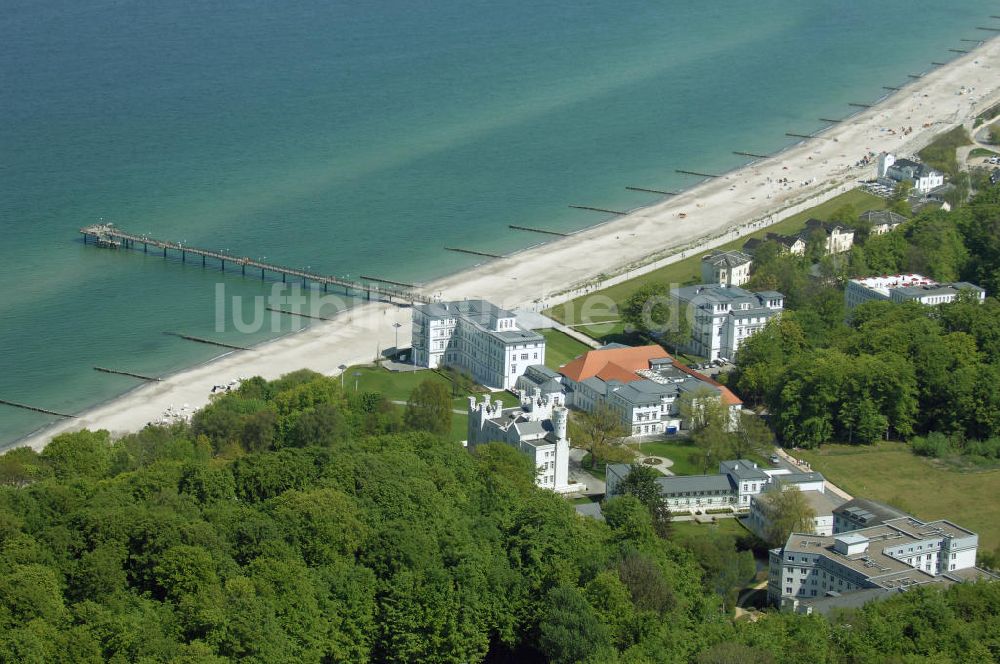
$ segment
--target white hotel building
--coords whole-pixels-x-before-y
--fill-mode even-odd
[[[492,389],[513,389],[518,378],[530,365],[545,364],[545,339],[538,333],[517,327],[515,314],[484,300],[466,300],[414,305],[412,317],[413,328],[412,341],[415,365],[433,368],[451,366],[466,370],[479,383]]]
[[[845,290],[845,303],[848,311],[867,301],[890,301],[898,303],[909,301],[917,301],[926,305],[934,305],[952,302],[963,289],[975,293],[980,301],[985,300],[985,290],[971,283],[963,282],[940,284],[919,274],[899,274],[890,276],[879,276],[849,280]]]
[[[678,288],[670,292],[671,296],[686,312],[691,328],[691,337],[683,346],[689,352],[713,360],[720,358],[733,359],[742,342],[763,328],[768,321],[778,316],[783,309],[783,294],[773,291],[751,292],[738,287],[713,284],[704,284]]]
[[[889,520],[874,526],[826,536],[811,534],[791,533],[784,547],[770,551],[768,596],[771,603],[784,609],[808,613],[813,611],[824,612],[834,607],[851,605],[850,593],[861,593],[856,598],[861,603],[926,584],[948,584],[989,576],[975,567],[978,539],[976,534],[947,520],[925,522],[908,516]]]

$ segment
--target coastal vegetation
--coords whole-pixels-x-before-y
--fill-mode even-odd
[[[947,174],[953,179],[959,174],[960,166],[956,157],[957,148],[972,144],[972,140],[964,126],[958,126],[946,132],[939,134],[926,146],[918,152],[918,156],[926,163],[932,167]]]
[[[508,445],[486,445],[471,454],[446,438],[409,428],[399,406],[377,393],[341,389],[340,381],[301,370],[272,383],[253,378],[198,413],[191,425],[153,426],[111,442],[107,431],[62,434],[41,454],[22,448],[0,458],[0,661],[295,662],[536,662],[785,661],[846,662],[929,657],[987,661],[997,641],[1000,585],[977,584],[941,591],[917,590],[833,619],[768,613],[754,623],[732,621],[733,591],[754,572],[734,533],[715,527],[657,529],[642,481],[627,495],[606,500],[607,524],[578,516],[563,498],[535,486],[529,461]]]

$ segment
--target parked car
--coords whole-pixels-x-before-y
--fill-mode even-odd
[[[776,454],[772,454],[769,459],[772,464],[776,465],[780,463],[780,457]]]

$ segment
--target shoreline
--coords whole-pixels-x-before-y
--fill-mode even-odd
[[[992,38],[963,56],[929,70],[873,104],[767,156],[696,183],[679,193],[630,210],[626,216],[611,218],[567,236],[536,244],[426,283],[421,290],[430,295],[441,294],[444,299],[482,297],[505,307],[541,310],[640,275],[766,227],[854,187],[874,167],[854,168],[852,164],[869,151],[892,151],[910,155],[948,127],[971,122],[977,113],[1000,101],[1000,80],[992,73],[1000,68],[1000,40]],[[55,435],[84,428],[107,429],[115,436],[134,431],[159,418],[169,405],[187,403],[197,410],[209,402],[209,390],[225,376],[262,376],[268,380],[303,367],[334,376],[342,365],[351,366],[372,360],[375,349],[393,346],[394,323],[401,323],[402,341],[408,338],[411,317],[408,308],[360,300],[363,304],[324,322],[258,344],[249,350],[225,353],[193,367],[185,367],[165,376],[161,382],[142,384],[80,413],[75,419],[55,422],[2,447],[0,451],[22,446],[40,449]],[[914,131],[907,137],[885,131],[911,125]],[[778,186],[780,177],[793,178],[790,186]],[[975,94],[957,94],[964,86]]]

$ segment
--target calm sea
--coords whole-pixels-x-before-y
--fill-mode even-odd
[[[247,335],[215,331],[215,284],[224,281],[229,295],[267,293],[269,284],[130,252],[100,251],[78,242],[77,229],[104,217],[129,230],[335,274],[421,281],[472,265],[475,259],[441,250],[447,244],[505,253],[537,242],[540,237],[507,229],[509,223],[569,230],[600,222],[600,215],[567,208],[570,202],[625,209],[653,202],[654,197],[624,191],[625,184],[670,189],[693,185],[674,168],[719,172],[742,163],[731,151],[770,152],[789,144],[784,131],[810,132],[852,110],[846,103],[871,101],[963,46],[962,38],[980,38],[996,3],[985,0],[894,0],[823,3],[794,0],[720,0],[710,3],[570,0],[368,0],[364,2],[228,0],[5,0],[0,15],[0,261],[0,398],[75,412],[136,386],[137,380],[95,372],[94,365],[158,374],[210,359],[220,350],[163,334],[166,330],[249,344],[277,331]],[[50,418],[0,405],[0,444],[47,424]]]

